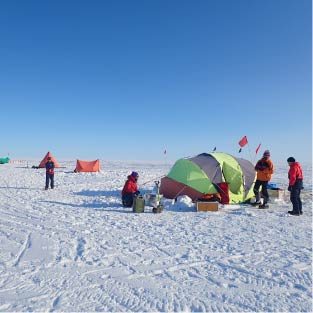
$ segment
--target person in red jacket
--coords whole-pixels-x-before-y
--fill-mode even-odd
[[[138,189],[137,183],[139,176],[139,174],[138,173],[133,171],[128,177],[127,181],[126,181],[122,191],[122,202],[124,207],[132,207],[133,203],[133,198],[139,195],[140,193]]]
[[[289,182],[288,191],[290,191],[290,199],[292,203],[293,207],[293,211],[288,211],[289,214],[298,216],[303,214],[302,209],[302,204],[300,196],[301,191],[303,188],[303,177],[302,168],[299,162],[296,162],[295,158],[290,156],[287,160],[288,164],[290,168],[288,174]]]

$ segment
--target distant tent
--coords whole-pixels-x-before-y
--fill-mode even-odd
[[[8,157],[4,158],[0,158],[0,164],[4,164],[9,162],[10,158]]]
[[[39,168],[45,168],[45,165],[48,160],[47,161],[48,157],[51,157],[51,161],[53,161],[55,165],[56,168],[59,168],[59,165],[55,159],[50,152],[48,152],[40,163],[39,166]]]
[[[74,171],[75,172],[99,172],[100,170],[100,162],[98,158],[97,160],[93,161],[87,161],[77,160],[76,167]]]
[[[222,186],[226,183],[229,188],[229,197],[230,203],[238,203],[243,202],[249,199],[253,196],[253,187],[256,176],[253,164],[247,160],[241,158],[237,158],[225,153],[219,153],[213,152],[209,154],[203,153],[191,158],[181,159],[176,162],[166,177],[161,179],[160,193],[167,198],[176,198],[180,195],[187,195],[194,200],[201,197],[205,194],[223,193]]]

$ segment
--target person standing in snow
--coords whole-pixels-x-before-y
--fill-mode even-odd
[[[289,169],[288,175],[289,181],[288,191],[290,191],[290,199],[292,203],[293,207],[293,211],[288,211],[289,214],[298,216],[303,214],[302,209],[302,204],[300,196],[301,191],[303,188],[303,177],[302,168],[299,162],[296,162],[295,158],[290,156],[287,160],[288,164],[290,168]]]
[[[48,190],[49,185],[49,181],[50,181],[50,185],[52,190],[54,187],[54,171],[55,165],[53,161],[52,162],[51,157],[48,157],[47,160],[46,164],[45,162],[46,174],[46,181],[45,190]]]
[[[255,167],[255,169],[257,173],[257,179],[255,183],[254,188],[253,190],[255,195],[255,199],[256,199],[254,203],[251,204],[255,205],[259,205],[259,208],[268,208],[268,204],[267,203],[269,199],[267,188],[269,182],[274,171],[274,167],[272,162],[270,159],[270,154],[269,150],[265,150],[262,159],[260,159],[257,163]],[[262,185],[262,188],[263,204],[261,204],[260,199],[259,190]]]
[[[139,176],[139,174],[138,173],[133,171],[128,177],[127,181],[126,181],[122,191],[122,202],[124,207],[132,207],[133,203],[133,198],[139,195],[140,193],[138,189],[137,183]]]

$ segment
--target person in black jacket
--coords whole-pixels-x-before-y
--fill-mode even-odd
[[[50,185],[52,190],[54,187],[54,171],[55,165],[53,161],[51,161],[51,157],[48,157],[47,160],[48,160],[45,165],[46,171],[46,181],[45,190],[48,190],[49,185],[49,181],[50,181]]]

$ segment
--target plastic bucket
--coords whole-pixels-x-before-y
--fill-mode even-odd
[[[136,197],[135,199],[134,197],[133,208],[133,212],[136,213],[143,213],[144,211],[145,203],[145,199],[144,201],[143,197]]]

